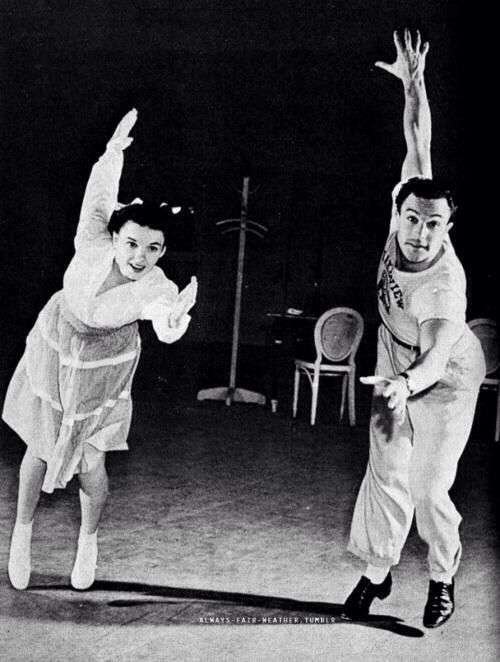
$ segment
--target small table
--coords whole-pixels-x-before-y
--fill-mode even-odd
[[[267,312],[265,316],[268,323],[266,333],[266,346],[269,350],[270,356],[267,391],[273,413],[276,413],[278,406],[278,363],[285,358],[293,358],[298,354],[297,350],[314,352],[314,327],[318,316],[307,314],[293,314],[285,312],[281,313]]]

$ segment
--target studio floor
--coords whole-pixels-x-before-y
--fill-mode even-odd
[[[452,496],[464,519],[461,529],[465,554],[457,577],[456,612],[447,625],[433,632],[420,624],[427,591],[426,550],[413,529],[395,572],[393,592],[386,601],[374,603],[373,614],[366,623],[351,623],[340,618],[341,604],[357,580],[363,565],[345,551],[353,505],[368,455],[368,397],[361,392],[357,428],[340,424],[328,398],[335,387],[327,387],[320,398],[319,423],[313,428],[307,423],[307,396],[303,398],[299,420],[291,422],[288,391],[275,415],[266,407],[196,401],[196,389],[187,381],[181,390],[160,382],[149,384],[143,373],[137,383],[130,451],[108,454],[111,494],[100,529],[97,580],[90,590],[77,593],[69,585],[79,523],[78,488],[74,480],[66,490],[42,496],[34,526],[32,583],[26,592],[11,589],[6,571],[10,533],[14,518],[18,467],[24,447],[3,423],[0,434],[0,659],[7,661],[144,661],[395,660],[495,660],[499,658],[498,591],[498,520],[494,508],[498,449],[491,439],[491,411],[481,406],[471,439],[460,464]]]

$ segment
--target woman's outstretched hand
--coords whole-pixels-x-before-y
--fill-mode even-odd
[[[190,282],[180,293],[169,318],[169,325],[174,328],[178,326],[182,319],[191,309],[194,305],[196,301],[198,284],[195,276],[192,276]]]
[[[422,46],[420,31],[416,33],[415,45],[412,44],[412,39],[409,29],[404,29],[404,44],[396,30],[393,34],[393,37],[396,49],[396,58],[395,62],[391,64],[380,61],[374,62],[376,66],[386,71],[400,79],[404,84],[408,84],[417,79],[423,77],[425,66],[425,61],[429,48],[429,42],[424,42]]]
[[[108,143],[108,148],[113,148],[118,151],[122,151],[128,147],[133,142],[133,138],[129,134],[136,122],[137,118],[137,110],[134,108],[127,113],[118,124],[113,135]]]

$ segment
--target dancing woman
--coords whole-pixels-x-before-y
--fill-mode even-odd
[[[12,536],[8,569],[10,581],[16,589],[25,589],[29,583],[31,568],[31,535],[33,519],[41,490],[51,494],[55,488],[64,488],[76,473],[80,484],[81,522],[76,558],[71,577],[73,588],[88,589],[94,581],[97,561],[97,530],[108,494],[108,479],[105,466],[106,451],[126,450],[132,411],[131,388],[140,353],[139,319],[150,319],[158,338],[169,344],[184,335],[191,319],[188,312],[195,303],[197,286],[195,277],[181,293],[156,264],[166,249],[166,210],[136,200],[129,205],[120,205],[117,200],[124,151],[134,140],[129,134],[137,119],[135,108],[123,118],[107,146],[105,153],[93,167],[84,198],[75,241],[75,253],[64,276],[63,289],[55,293],[42,310],[27,338],[25,351],[10,382],[4,405],[3,418],[27,445],[20,469],[16,520]]]

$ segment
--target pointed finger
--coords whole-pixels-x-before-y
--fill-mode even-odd
[[[388,382],[389,380],[386,378],[382,376],[376,375],[372,375],[374,376],[368,376],[360,377],[360,382],[366,385],[374,385]]]
[[[424,41],[423,47],[421,51],[421,55],[423,60],[425,60],[425,58],[429,50],[429,43],[427,40],[425,43]]]

